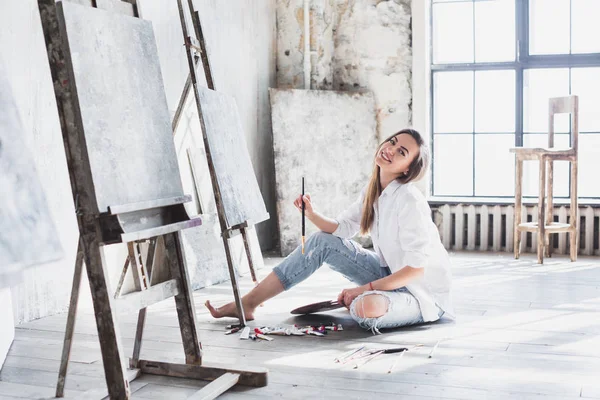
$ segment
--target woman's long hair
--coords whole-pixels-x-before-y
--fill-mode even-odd
[[[419,153],[411,163],[406,174],[400,175],[396,180],[401,183],[408,183],[413,181],[417,181],[424,176],[428,166],[430,156],[429,149],[419,132],[413,129],[403,129],[388,138],[378,146],[375,157],[380,153],[381,147],[393,137],[402,134],[407,134],[414,138],[419,147]],[[365,195],[363,203],[363,209],[360,227],[360,233],[364,235],[368,234],[371,228],[374,218],[374,203],[378,198],[382,191],[380,181],[380,167],[374,162],[374,167]]]

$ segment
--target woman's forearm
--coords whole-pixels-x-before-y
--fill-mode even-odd
[[[332,233],[336,230],[339,225],[337,221],[331,218],[324,216],[317,212],[314,212],[309,215],[305,215],[317,228],[326,233]]]
[[[407,266],[388,276],[372,282],[371,282],[373,290],[391,291],[405,286],[424,274],[424,268],[415,268]],[[371,290],[371,287],[368,283],[362,287],[366,290]]]

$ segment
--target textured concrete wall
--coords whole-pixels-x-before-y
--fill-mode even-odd
[[[411,78],[412,61],[411,38],[411,17],[410,0],[310,0],[311,10],[311,82],[311,89],[330,89],[348,91],[371,90],[375,97],[379,137],[383,138],[411,124],[411,105],[412,101]],[[278,41],[277,56],[278,71],[277,80],[278,88],[304,88],[303,55],[304,44],[303,19],[303,0],[277,0]]]
[[[16,96],[20,114],[42,183],[47,195],[50,211],[55,222],[65,255],[62,261],[29,269],[25,274],[23,283],[12,288],[12,299],[15,319],[17,323],[65,311],[68,305],[78,234],[62,139],[36,0],[1,0],[0,5],[0,52],[7,58],[6,67]],[[197,0],[196,8],[202,13],[205,33],[211,53],[217,88],[235,97],[239,107],[252,161],[271,219],[257,227],[261,248],[268,249],[275,244],[275,196],[270,115],[268,88],[275,85],[275,0],[233,1]],[[173,115],[188,72],[176,1],[138,0],[143,18],[153,21],[169,110]],[[113,282],[118,278],[124,261],[124,246],[111,246],[106,249],[105,256],[110,266],[109,273]],[[220,271],[197,271],[193,279],[197,286],[223,280],[226,276]],[[84,277],[80,305],[85,308],[90,306],[88,284]],[[243,252],[237,251],[238,256],[241,262]],[[183,119],[192,120],[191,115],[185,115]]]
[[[273,119],[274,144],[281,254],[286,256],[300,244],[301,228],[301,214],[293,205],[293,201],[301,192],[301,180],[304,175],[306,192],[311,194],[314,209],[333,219],[357,199],[363,187],[367,184],[373,165],[373,157],[378,144],[376,136],[375,104],[372,93],[278,89],[271,91]],[[307,220],[306,225],[307,237],[318,229]]]

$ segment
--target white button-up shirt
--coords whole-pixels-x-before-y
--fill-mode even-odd
[[[450,318],[454,317],[450,291],[451,287],[451,263],[447,252],[441,242],[438,230],[431,217],[431,210],[424,196],[412,183],[402,184],[394,180],[384,189],[376,203],[374,221],[370,231],[374,249],[378,256],[382,267],[389,267],[392,273],[396,272],[408,266],[415,268],[424,268],[424,274],[406,285],[407,290],[418,300],[424,321],[438,320],[439,314],[438,305]],[[333,235],[344,238],[351,238],[359,232],[365,188],[358,199],[346,210],[339,215],[336,219],[339,224]]]

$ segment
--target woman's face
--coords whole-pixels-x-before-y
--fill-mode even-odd
[[[413,137],[408,134],[399,134],[394,136],[387,141],[383,143],[375,159],[375,163],[381,168],[381,172],[390,175],[397,177],[401,176],[408,171],[410,165],[419,152],[419,146]]]

